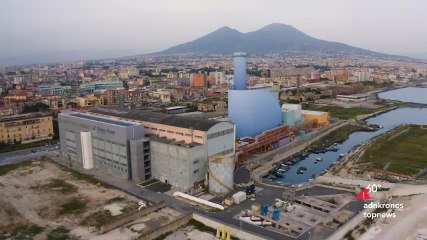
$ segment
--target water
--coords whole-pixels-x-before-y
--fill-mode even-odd
[[[312,153],[304,160],[298,162],[294,165],[285,173],[285,177],[277,179],[274,181],[292,184],[298,184],[307,182],[313,174],[317,176],[322,173],[323,170],[328,168],[331,164],[339,159],[339,155],[347,153],[356,145],[361,144],[370,139],[403,124],[427,124],[427,108],[399,108],[366,120],[368,124],[374,124],[381,125],[384,127],[374,132],[357,132],[350,134],[348,139],[341,144],[338,144],[339,150],[336,152],[329,152],[316,154]],[[399,99],[395,96],[403,96],[406,98],[407,96],[395,91],[401,91],[408,92],[407,88],[403,89],[395,90],[389,92],[395,92],[397,95],[390,95],[386,91],[387,96],[395,97],[395,100],[403,101],[403,98]],[[423,98],[427,96],[427,88],[425,88],[418,101],[426,100],[427,104],[427,99]],[[308,169],[302,174],[297,174],[298,167],[305,167]],[[323,158],[323,162],[314,163],[317,157]],[[417,100],[415,95],[411,101]]]
[[[379,93],[378,96],[383,99],[395,100],[405,102],[419,103],[423,104],[427,104],[427,88],[421,88],[409,87],[407,88],[397,89],[395,90]]]

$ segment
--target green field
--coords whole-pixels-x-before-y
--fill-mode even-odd
[[[387,133],[375,140],[373,144],[368,148],[362,158],[363,161],[372,163],[373,168],[378,169],[383,169],[388,164],[387,170],[396,173],[414,176],[422,170],[422,169],[427,167],[427,127],[425,126],[407,125],[409,126],[400,127]],[[422,175],[425,179],[426,174]]]
[[[381,110],[384,108],[370,108],[356,107],[346,108],[338,106],[322,106],[310,104],[305,104],[307,105],[303,105],[303,109],[318,111],[320,111],[329,112],[331,117],[345,120],[355,118],[360,115],[364,115],[373,113]]]
[[[348,139],[348,136],[352,133],[358,131],[362,131],[366,129],[358,125],[356,125],[348,124],[328,134],[315,142],[308,147],[308,150],[321,150],[326,148],[330,146],[335,143],[340,143]]]

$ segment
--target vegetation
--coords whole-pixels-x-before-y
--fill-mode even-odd
[[[32,164],[32,161],[26,161],[17,164],[13,164],[2,166],[0,168],[0,176],[6,175],[7,174],[12,171],[13,171],[22,167],[29,166]]]
[[[189,224],[193,226],[198,230],[203,232],[207,232],[212,233],[215,237],[216,235],[216,229],[214,229],[205,225],[202,223],[196,220],[192,219],[190,219]]]
[[[7,231],[3,232],[0,236],[0,240],[7,239],[32,240],[30,239],[32,239],[37,235],[43,232],[44,228],[40,226],[32,224],[30,225],[18,225],[14,227],[11,231]]]
[[[303,104],[303,109],[318,111],[320,111],[329,112],[331,117],[345,120],[355,118],[360,115],[364,115],[373,113],[382,110],[381,108],[372,108],[354,107],[346,108],[338,106],[321,106],[310,104]]]
[[[66,240],[71,239],[71,236],[69,234],[70,230],[69,230],[62,226],[59,227],[51,231],[47,236],[47,240]]]
[[[106,201],[106,204],[109,204],[119,202],[124,202],[122,201],[127,200],[123,197],[116,197],[112,198]]]
[[[86,203],[76,198],[72,198],[67,202],[61,205],[60,215],[79,213],[82,212],[86,207]]]
[[[389,171],[401,174],[414,176],[427,166],[427,159],[424,157],[427,156],[427,126],[407,125],[407,126],[399,128],[393,131],[391,131],[376,139],[366,151],[362,158],[363,161],[372,163],[373,168],[382,170],[388,163],[387,170]]]
[[[81,223],[82,224],[86,226],[93,226],[99,229],[104,225],[109,222],[113,219],[109,210],[102,210],[95,212],[86,217]]]
[[[24,105],[24,106],[21,113],[25,113],[40,112],[44,112],[50,109],[50,106],[46,104],[39,102],[38,103],[32,104],[28,104]]]
[[[68,184],[65,180],[59,179],[52,179],[48,184],[40,186],[40,188],[45,189],[56,191],[58,191],[64,194],[68,194],[77,192],[77,188],[73,185],[69,183]]]
[[[48,144],[55,144],[59,141],[57,140],[41,140],[43,141],[31,142],[33,143],[17,144],[10,144],[0,143],[0,153],[2,153],[20,150],[27,149],[31,148],[44,146]]]
[[[348,136],[352,133],[358,131],[363,131],[365,128],[361,126],[349,124],[342,127],[331,132],[325,136],[321,138],[309,146],[309,150],[315,151],[316,150],[321,150],[326,148],[334,144],[335,143],[339,143],[343,142],[348,139]]]

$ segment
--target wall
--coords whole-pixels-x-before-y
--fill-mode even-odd
[[[132,173],[132,180],[139,182],[143,182],[151,179],[152,174],[151,173],[151,160],[150,147],[150,143],[148,139],[138,139],[136,140],[130,140],[129,143],[130,154]]]
[[[173,221],[162,227],[158,229],[154,229],[154,230],[145,234],[142,234],[144,235],[138,239],[141,240],[150,240],[155,239],[162,235],[173,231],[187,224],[192,218],[192,213],[188,213],[183,216],[174,221]]]
[[[275,97],[274,90],[267,88],[262,89],[246,90],[228,90],[228,113],[229,121],[236,124],[236,137],[239,138],[248,136],[253,137],[266,130],[277,127],[282,123],[281,109],[277,98]]]
[[[165,203],[163,202],[159,202],[161,203],[154,204],[140,210],[130,215],[125,216],[111,223],[106,224],[100,228],[100,234],[102,234],[108,232],[125,224],[129,223],[138,219],[142,217],[158,210],[165,207]]]
[[[70,115],[70,113],[62,113],[58,115],[61,150],[65,156],[71,155],[76,157],[71,159],[75,162],[82,164],[82,146],[80,132],[85,132],[90,131],[92,136],[93,156],[94,164],[95,168],[105,171],[117,177],[124,179],[131,179],[131,169],[128,140],[133,139],[144,138],[144,131],[142,125],[136,125],[124,126],[85,119]],[[72,151],[76,152],[74,155]]]
[[[207,163],[207,149],[206,145],[199,145],[192,147],[181,146],[155,141],[151,140],[150,144],[152,171],[153,178],[159,179],[160,181],[170,183],[173,188],[184,192],[193,186],[194,182],[204,179]]]
[[[235,148],[234,150],[235,145],[234,141],[235,135],[234,125],[228,122],[221,122],[210,128],[207,133],[207,138],[211,133],[214,137],[207,139],[208,150],[208,156],[214,155],[230,149],[234,154]],[[228,130],[230,129],[233,131],[226,134],[222,135],[224,131]]]
[[[226,226],[226,230],[231,233],[229,234],[240,239],[251,240],[265,240],[265,238],[251,234],[230,226]],[[214,229],[217,229],[217,227],[221,227],[225,224],[217,222],[216,221],[196,213],[193,213],[193,219],[202,223],[205,225],[210,227]]]

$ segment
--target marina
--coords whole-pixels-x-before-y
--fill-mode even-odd
[[[311,179],[324,173],[330,168],[340,161],[350,152],[358,147],[363,143],[372,138],[388,131],[402,124],[427,124],[427,108],[415,108],[401,107],[370,118],[366,119],[366,124],[375,128],[375,131],[361,131],[355,132],[349,135],[348,139],[341,143],[337,143],[322,150],[318,150],[311,152],[304,152],[292,157],[291,159],[281,163],[279,168],[272,169],[266,177],[272,181],[288,185],[293,185],[307,183]],[[280,168],[284,170],[279,175],[274,173]],[[421,88],[425,95],[427,95],[427,89]],[[395,90],[396,91],[408,91],[404,89]],[[307,169],[302,171],[301,166]]]

